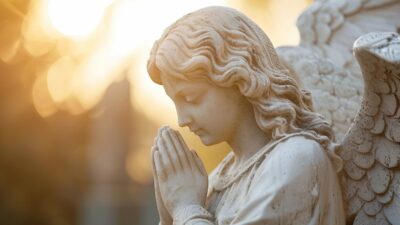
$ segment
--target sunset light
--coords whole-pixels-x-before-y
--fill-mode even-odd
[[[41,55],[56,46],[61,56],[51,64],[46,73],[37,78],[32,94],[35,107],[41,116],[46,117],[51,116],[58,109],[67,111],[74,115],[83,113],[93,108],[103,97],[105,91],[113,82],[126,78],[130,83],[130,103],[138,111],[157,124],[168,124],[177,129],[175,108],[172,102],[164,92],[162,86],[153,83],[148,76],[146,67],[149,54],[153,43],[159,38],[166,27],[182,16],[191,11],[210,5],[223,5],[241,8],[259,23],[262,27],[268,31],[273,42],[278,45],[296,43],[298,37],[294,22],[297,11],[306,5],[306,1],[296,2],[292,20],[288,18],[277,23],[273,23],[271,18],[280,18],[279,14],[271,13],[283,10],[284,5],[273,1],[269,3],[260,0],[261,8],[255,8],[239,0],[199,1],[191,1],[173,0],[167,1],[145,0],[120,0],[116,1],[108,0],[73,0],[69,1],[55,0],[43,0],[34,5],[31,22],[25,27],[27,40],[31,40],[28,47]],[[137,153],[133,161],[148,162],[145,147],[142,153]],[[180,131],[197,146],[201,146],[200,141],[186,130]],[[42,33],[34,33],[36,29],[44,30]],[[206,157],[205,152],[199,151],[200,155]],[[269,13],[267,7],[276,9]],[[149,169],[148,163],[140,163]],[[278,26],[284,22],[288,26]],[[206,165],[210,169],[215,164]],[[126,168],[134,168],[129,164]],[[136,171],[129,174],[137,174]]]
[[[99,100],[108,86],[114,81],[125,76],[129,78],[133,87],[132,97],[132,104],[138,104],[145,114],[159,122],[167,120],[171,121],[175,119],[172,105],[169,99],[164,95],[161,87],[151,82],[146,72],[146,61],[152,44],[161,34],[164,28],[187,12],[209,5],[227,5],[222,1],[199,1],[187,2],[178,0],[170,1],[146,1],[142,0],[136,1],[124,0],[116,1],[104,0],[100,1],[88,0],[81,1],[75,0],[70,1],[48,0],[41,3],[37,10],[47,14],[48,22],[42,14],[35,19],[42,21],[41,27],[50,32],[53,28],[55,33],[47,33],[50,38],[60,37],[62,42],[57,45],[61,47],[63,56],[50,67],[47,74],[47,82],[50,95],[53,100],[61,108],[68,110],[68,105],[77,105],[64,103],[77,100],[81,109],[73,112],[82,112],[94,106]],[[162,116],[152,113],[161,111],[166,112]],[[148,105],[157,101],[159,104]],[[39,26],[32,22],[31,24]],[[151,108],[156,110],[147,110]]]
[[[0,185],[3,191],[1,207],[7,216],[1,220],[1,225],[51,225],[56,224],[75,225],[96,225],[159,224],[154,196],[152,167],[150,153],[161,126],[168,126],[180,133],[189,148],[196,151],[203,162],[205,169],[209,174],[231,149],[227,142],[205,147],[200,138],[185,127],[179,127],[174,103],[166,94],[162,85],[156,84],[150,79],[147,70],[147,63],[152,46],[168,26],[181,17],[193,11],[209,6],[225,6],[234,8],[249,16],[266,32],[275,46],[286,44],[297,44],[299,37],[295,23],[297,16],[311,1],[307,0],[91,0],[0,0],[0,73],[2,77],[0,84],[0,121],[2,125],[0,145],[0,158],[1,164]]]
[[[104,15],[107,6],[111,4],[112,0],[67,0],[69,1],[61,0],[48,0],[47,8],[48,14],[50,21],[57,31],[65,35],[73,37],[83,37],[89,34],[94,31],[101,21]]]

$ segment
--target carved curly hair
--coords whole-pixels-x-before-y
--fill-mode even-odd
[[[257,124],[272,140],[290,133],[305,131],[311,134],[323,145],[328,146],[334,139],[333,133],[329,124],[320,114],[313,112],[311,95],[308,91],[302,90],[299,86],[296,78],[281,63],[273,46],[266,34],[252,21],[248,17],[234,9],[223,7],[207,7],[186,15],[167,28],[161,37],[154,45],[151,52],[147,67],[150,76],[154,82],[161,84],[160,74],[176,76],[189,80],[204,79],[220,87],[228,87],[237,86],[240,92],[246,97],[253,107]]]

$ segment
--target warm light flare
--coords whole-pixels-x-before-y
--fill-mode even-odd
[[[41,55],[55,46],[50,42],[58,37],[57,47],[63,57],[72,56],[77,64],[62,67],[69,67],[55,70],[59,61],[51,67],[48,78],[50,93],[53,100],[59,103],[69,98],[67,96],[74,96],[84,108],[88,109],[97,103],[108,86],[119,77],[126,66],[126,60],[135,54],[135,61],[130,69],[129,78],[134,87],[132,92],[134,104],[138,104],[145,114],[158,122],[167,120],[172,121],[176,119],[174,115],[173,104],[164,94],[162,88],[151,81],[147,74],[146,63],[151,46],[167,26],[188,12],[210,5],[230,5],[241,2],[239,5],[248,5],[240,1],[213,1],[209,0],[193,1],[171,0],[167,1],[145,0],[67,0],[40,0],[36,5],[36,18],[30,17],[30,26],[25,27],[25,35],[28,41],[27,48],[32,54]],[[257,9],[257,15],[243,8],[245,13],[254,18],[261,18],[260,24],[264,25],[272,39],[286,39],[294,37],[293,32],[285,32],[278,38],[274,37],[274,29],[270,29],[271,23],[277,20],[268,20],[267,15],[281,19],[278,15],[273,15],[266,9]],[[60,33],[68,37],[73,37],[69,42],[60,39]],[[283,23],[294,23],[294,19],[272,23],[276,25]],[[272,2],[264,7],[277,8],[277,4]],[[307,3],[302,2],[295,6],[297,10]],[[166,112],[163,118],[155,112]],[[101,25],[102,29],[92,32]],[[85,37],[81,40],[74,37]],[[48,40],[42,37],[48,35]],[[271,10],[275,12],[283,10]]]
[[[115,10],[110,22],[111,26],[111,34],[115,44],[121,52],[130,52],[135,48],[150,44],[156,40],[161,34],[164,29],[180,17],[191,11],[210,5],[220,5],[225,3],[225,1],[219,0],[186,1],[178,0],[159,1],[155,0],[124,0],[115,5]]]
[[[54,30],[51,26],[45,8],[45,1],[43,0],[31,5],[28,13],[26,16],[21,29],[24,42],[24,48],[33,56],[41,56],[49,52],[54,46]]]
[[[147,58],[144,52],[142,57],[137,57],[137,61],[134,66],[136,68],[130,74],[129,78],[131,82],[132,86],[131,98],[132,104],[136,106],[139,111],[147,116],[153,121],[158,124],[166,124],[167,122],[174,123],[177,119],[174,104],[170,98],[166,95],[163,87],[153,82],[147,74],[146,63],[147,65]]]
[[[102,19],[107,6],[112,2],[108,0],[48,0],[47,10],[50,21],[56,30],[61,33],[68,36],[75,37],[84,37],[94,31],[99,24]]]
[[[294,24],[295,18],[298,14],[307,4],[307,0],[296,1],[290,9],[286,7],[289,0],[263,2],[259,1],[250,4],[242,0],[217,1],[205,0],[194,1],[172,0],[165,1],[147,0],[42,0],[37,3],[41,8],[36,15],[36,20],[32,16],[29,25],[24,30],[24,35],[27,39],[27,50],[33,54],[42,55],[56,46],[61,56],[50,68],[47,74],[35,83],[33,94],[34,106],[43,117],[48,116],[58,109],[67,110],[73,114],[79,113],[91,108],[101,100],[104,92],[111,83],[127,75],[132,86],[131,93],[131,102],[137,110],[157,124],[163,124],[176,125],[176,115],[173,103],[164,92],[163,88],[151,81],[146,68],[150,50],[153,44],[161,35],[164,29],[176,20],[189,12],[211,5],[229,5],[239,9],[257,22],[267,33],[273,42],[278,46],[282,44],[295,44],[298,40],[298,35]],[[211,171],[217,163],[227,152],[228,146],[220,145],[209,148],[204,148],[200,141],[185,129],[181,130],[183,134],[192,147],[198,150],[201,157],[205,159],[207,170]],[[149,172],[148,148],[144,147],[128,158],[127,169],[132,177],[139,182],[147,182],[150,177]],[[225,149],[225,151],[217,151],[210,154],[201,149]],[[290,12],[283,15],[281,11]],[[43,88],[44,83],[49,86]]]
[[[36,110],[40,116],[45,117],[51,116],[53,114],[57,111],[57,106],[52,100],[47,88],[46,76],[42,75],[37,78],[36,79],[33,86],[32,93],[32,98],[33,104]]]
[[[169,120],[174,119],[173,108],[170,101],[163,93],[162,88],[158,87],[149,80],[146,70],[146,62],[151,45],[161,34],[164,29],[171,23],[188,12],[209,5],[220,4],[224,1],[194,1],[189,3],[181,0],[161,1],[139,0],[135,1],[129,0],[114,1],[110,9],[107,20],[103,19],[105,11],[112,2],[108,0],[97,1],[93,0],[80,1],[76,0],[67,1],[55,0],[48,0],[42,4],[46,6],[47,12],[50,22],[58,32],[71,37],[86,37],[82,39],[73,39],[70,48],[64,49],[63,55],[83,56],[82,58],[76,57],[77,65],[70,65],[63,59],[58,61],[51,67],[48,78],[50,92],[53,99],[59,103],[67,99],[72,95],[76,97],[85,109],[89,109],[97,103],[108,86],[120,76],[124,76],[123,71],[127,67],[126,61],[134,56],[136,61],[135,68],[131,68],[130,79],[139,92],[134,92],[134,96],[141,96],[141,108],[150,109],[156,105],[149,105],[150,102],[161,102],[156,109],[150,111],[165,111]],[[72,47],[82,43],[92,45],[82,54],[76,52],[80,49]],[[102,20],[104,21],[103,29],[95,35],[90,35]],[[151,118],[160,118],[160,116],[151,115]],[[144,95],[141,93],[149,93]]]
[[[72,90],[71,81],[74,73],[74,69],[76,65],[70,57],[62,57],[49,68],[47,78],[48,88],[51,96],[54,101],[58,103],[62,103],[64,101],[72,94]]]

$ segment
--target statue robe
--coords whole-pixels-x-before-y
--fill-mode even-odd
[[[234,160],[234,154],[230,152],[209,177],[209,187],[206,210],[200,207],[190,207],[174,219],[174,224],[197,225],[209,225],[214,224],[225,225],[229,224],[236,225],[261,225],[278,224],[285,225],[293,224],[300,225],[304,224],[313,225],[345,225],[345,218],[340,187],[336,173],[328,154],[318,142],[303,135],[295,134],[269,144],[262,148],[239,168],[235,169],[230,168]]]

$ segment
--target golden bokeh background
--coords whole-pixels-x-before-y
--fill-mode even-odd
[[[191,148],[196,149],[210,172],[230,149],[225,143],[207,148],[186,128],[178,128],[173,103],[166,96],[162,87],[151,82],[146,70],[146,62],[153,43],[161,34],[164,28],[188,12],[210,5],[221,5],[233,7],[245,13],[263,28],[276,46],[297,44],[299,37],[295,24],[298,15],[310,4],[310,0],[201,0],[195,1],[167,0],[0,0],[0,125],[0,224],[156,224],[157,218],[152,189],[152,181],[149,151],[158,128],[166,124],[180,131]]]

